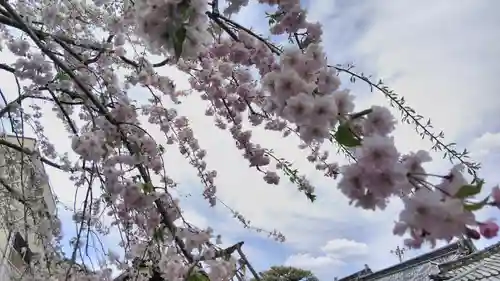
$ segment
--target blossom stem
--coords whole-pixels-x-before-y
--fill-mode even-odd
[[[422,173],[414,172],[410,172],[412,173],[408,173],[408,175],[419,176],[427,176],[436,177],[444,179],[448,179],[450,177],[448,176],[440,175],[436,174]]]
[[[360,118],[371,113],[373,111],[370,107],[370,109],[366,109],[364,110],[350,115],[350,119],[353,120]]]

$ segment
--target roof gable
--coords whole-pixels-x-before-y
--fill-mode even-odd
[[[430,276],[432,280],[454,280],[458,281],[481,280],[500,280],[500,242],[471,254],[456,260],[445,263],[439,265],[439,273]]]
[[[402,276],[410,277],[416,274],[419,275],[430,275],[434,266],[437,271],[438,269],[437,264],[451,260],[454,260],[463,255],[467,255],[476,250],[470,239],[462,239],[458,241],[447,245],[425,254],[421,255],[398,264],[372,273],[364,274],[362,276],[358,275],[361,271],[346,277],[340,279],[337,281],[353,281],[357,280],[361,281],[382,280],[380,279],[389,280],[400,280]]]

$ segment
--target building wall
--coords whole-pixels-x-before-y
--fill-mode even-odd
[[[0,228],[0,280],[9,280],[8,272],[6,272],[6,262],[4,258],[3,257],[7,254],[6,252],[9,238],[8,237],[9,234],[7,229],[3,228]]]
[[[35,253],[41,253],[43,249],[35,234],[36,223],[28,217],[26,222],[29,226],[27,230],[24,227],[25,223],[24,208],[23,204],[16,200],[12,200],[5,196],[0,197],[0,281],[6,281],[11,280],[11,277],[18,277],[19,272],[12,264],[23,264],[22,257],[12,248],[15,232],[19,231],[24,240],[27,240],[31,251]],[[21,168],[22,154],[17,152],[13,154],[13,150],[0,145],[0,177],[7,180],[10,187],[22,194],[23,190],[27,196],[43,201],[47,212],[54,216],[56,209],[56,205],[48,180],[36,181],[28,175],[34,172],[44,176],[46,179],[46,173],[43,165],[39,160],[31,161],[30,157],[24,155],[24,173],[27,177],[23,177],[24,189],[19,176]],[[23,146],[32,151],[36,151],[36,140],[31,138],[25,138]],[[14,144],[19,145],[18,137],[12,136],[7,136],[2,138]],[[1,195],[5,191],[5,187],[0,184]],[[10,224],[14,224],[18,227],[9,227]]]

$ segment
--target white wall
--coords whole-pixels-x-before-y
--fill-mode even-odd
[[[0,216],[0,281],[6,281],[10,279],[4,274],[9,274],[11,270],[6,267],[1,268],[9,263],[7,260],[9,247],[8,238],[9,232],[6,227],[5,223],[1,223],[6,220]],[[41,197],[47,206],[47,211],[51,214],[55,214],[56,210],[55,201],[48,181],[42,185],[42,192]],[[30,248],[33,252],[41,253],[43,249],[37,240],[34,231],[32,230],[28,232],[28,237],[23,237],[28,241]],[[0,146],[0,177],[7,178],[7,167],[3,167],[5,163],[5,152],[4,147]],[[22,221],[19,222],[23,225],[23,205],[17,201],[13,201],[9,203],[14,212],[18,209],[19,213],[15,216]],[[25,138],[23,146],[32,151],[36,150],[36,140],[31,138]],[[29,166],[35,170],[45,174],[45,170],[43,164],[37,160]],[[24,186],[27,193],[34,190],[27,190],[33,185],[27,176],[24,182]],[[14,136],[6,136],[4,139],[12,143],[19,145],[18,139]],[[21,184],[16,184],[11,181],[11,187],[15,188],[21,193]],[[28,224],[35,226],[33,221],[29,220]],[[0,185],[0,190],[5,190],[5,187]],[[20,153],[18,157],[22,157]],[[3,211],[2,215],[6,213]],[[27,162],[25,157],[25,163]],[[20,169],[20,164],[18,168]],[[4,253],[6,253],[5,258]]]
[[[0,228],[0,280],[8,280],[7,268],[4,268],[8,265],[7,264],[4,259],[4,254],[6,257],[6,252],[8,244],[8,232],[9,231],[4,228]]]

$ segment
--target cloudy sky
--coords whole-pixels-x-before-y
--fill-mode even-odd
[[[321,22],[324,27],[324,44],[331,64],[354,62],[358,71],[381,78],[423,116],[432,118],[436,131],[444,130],[448,142],[458,142],[458,147],[471,149],[474,160],[482,162],[481,176],[486,179],[488,187],[500,182],[496,169],[500,159],[500,126],[497,115],[500,108],[499,86],[496,72],[500,74],[500,19],[497,15],[500,3],[494,0],[432,1],[384,1],[310,0],[303,3],[308,6],[310,18]],[[228,244],[245,240],[244,250],[259,271],[272,265],[287,264],[310,269],[322,280],[331,280],[336,276],[341,277],[362,269],[366,263],[375,271],[394,264],[399,260],[389,251],[402,243],[402,239],[391,234],[392,226],[402,205],[396,200],[383,212],[363,211],[350,206],[337,190],[335,181],[324,177],[305,161],[308,152],[297,150],[298,140],[291,137],[284,140],[278,135],[260,130],[255,130],[255,139],[265,147],[275,149],[276,155],[289,159],[316,187],[319,198],[312,204],[292,185],[283,180],[279,186],[266,185],[257,171],[250,169],[228,134],[214,127],[210,117],[202,116],[206,104],[194,93],[178,109],[180,113],[189,117],[202,147],[208,151],[207,161],[209,168],[218,170],[218,198],[245,216],[255,226],[270,230],[277,229],[287,237],[286,243],[275,242],[263,235],[244,229],[221,204],[211,209],[201,195],[203,188],[196,176],[195,172],[172,146],[167,152],[167,173],[179,183],[179,191],[186,218],[200,227],[211,225]],[[431,143],[415,134],[413,126],[401,124],[395,134],[398,146],[403,152],[431,148]],[[344,77],[346,86],[356,94],[359,110],[374,104],[389,105],[380,92],[373,92],[362,82],[351,83]],[[265,7],[251,4],[236,17],[237,21],[264,33],[263,19]],[[48,168],[53,188],[62,201],[71,204],[75,190],[64,174]],[[62,151],[70,150],[70,143],[62,129],[51,122],[54,118],[49,111],[44,119],[47,136],[63,136],[52,139]],[[175,69],[164,67],[158,71],[174,79],[179,88],[188,88],[187,77]],[[445,172],[451,165],[440,153],[432,153],[435,161],[428,169],[437,172]],[[64,231],[69,238],[74,235],[74,226],[69,221],[70,214],[61,212],[61,217],[65,220]],[[480,220],[498,216],[498,209],[479,213]],[[324,147],[330,150],[333,159],[345,164],[342,155],[336,155],[333,147]],[[116,233],[105,238],[106,245],[113,246],[117,241]],[[160,143],[165,139],[157,130],[151,128],[151,132]],[[426,248],[419,251],[407,252],[405,259],[430,250]],[[491,240],[476,242],[479,249],[496,241]],[[0,57],[5,62],[12,62],[12,56],[2,53]],[[0,85],[1,89],[6,92],[15,90],[11,85]],[[11,81],[10,75],[1,73],[3,81]],[[134,89],[134,97],[147,93]]]

